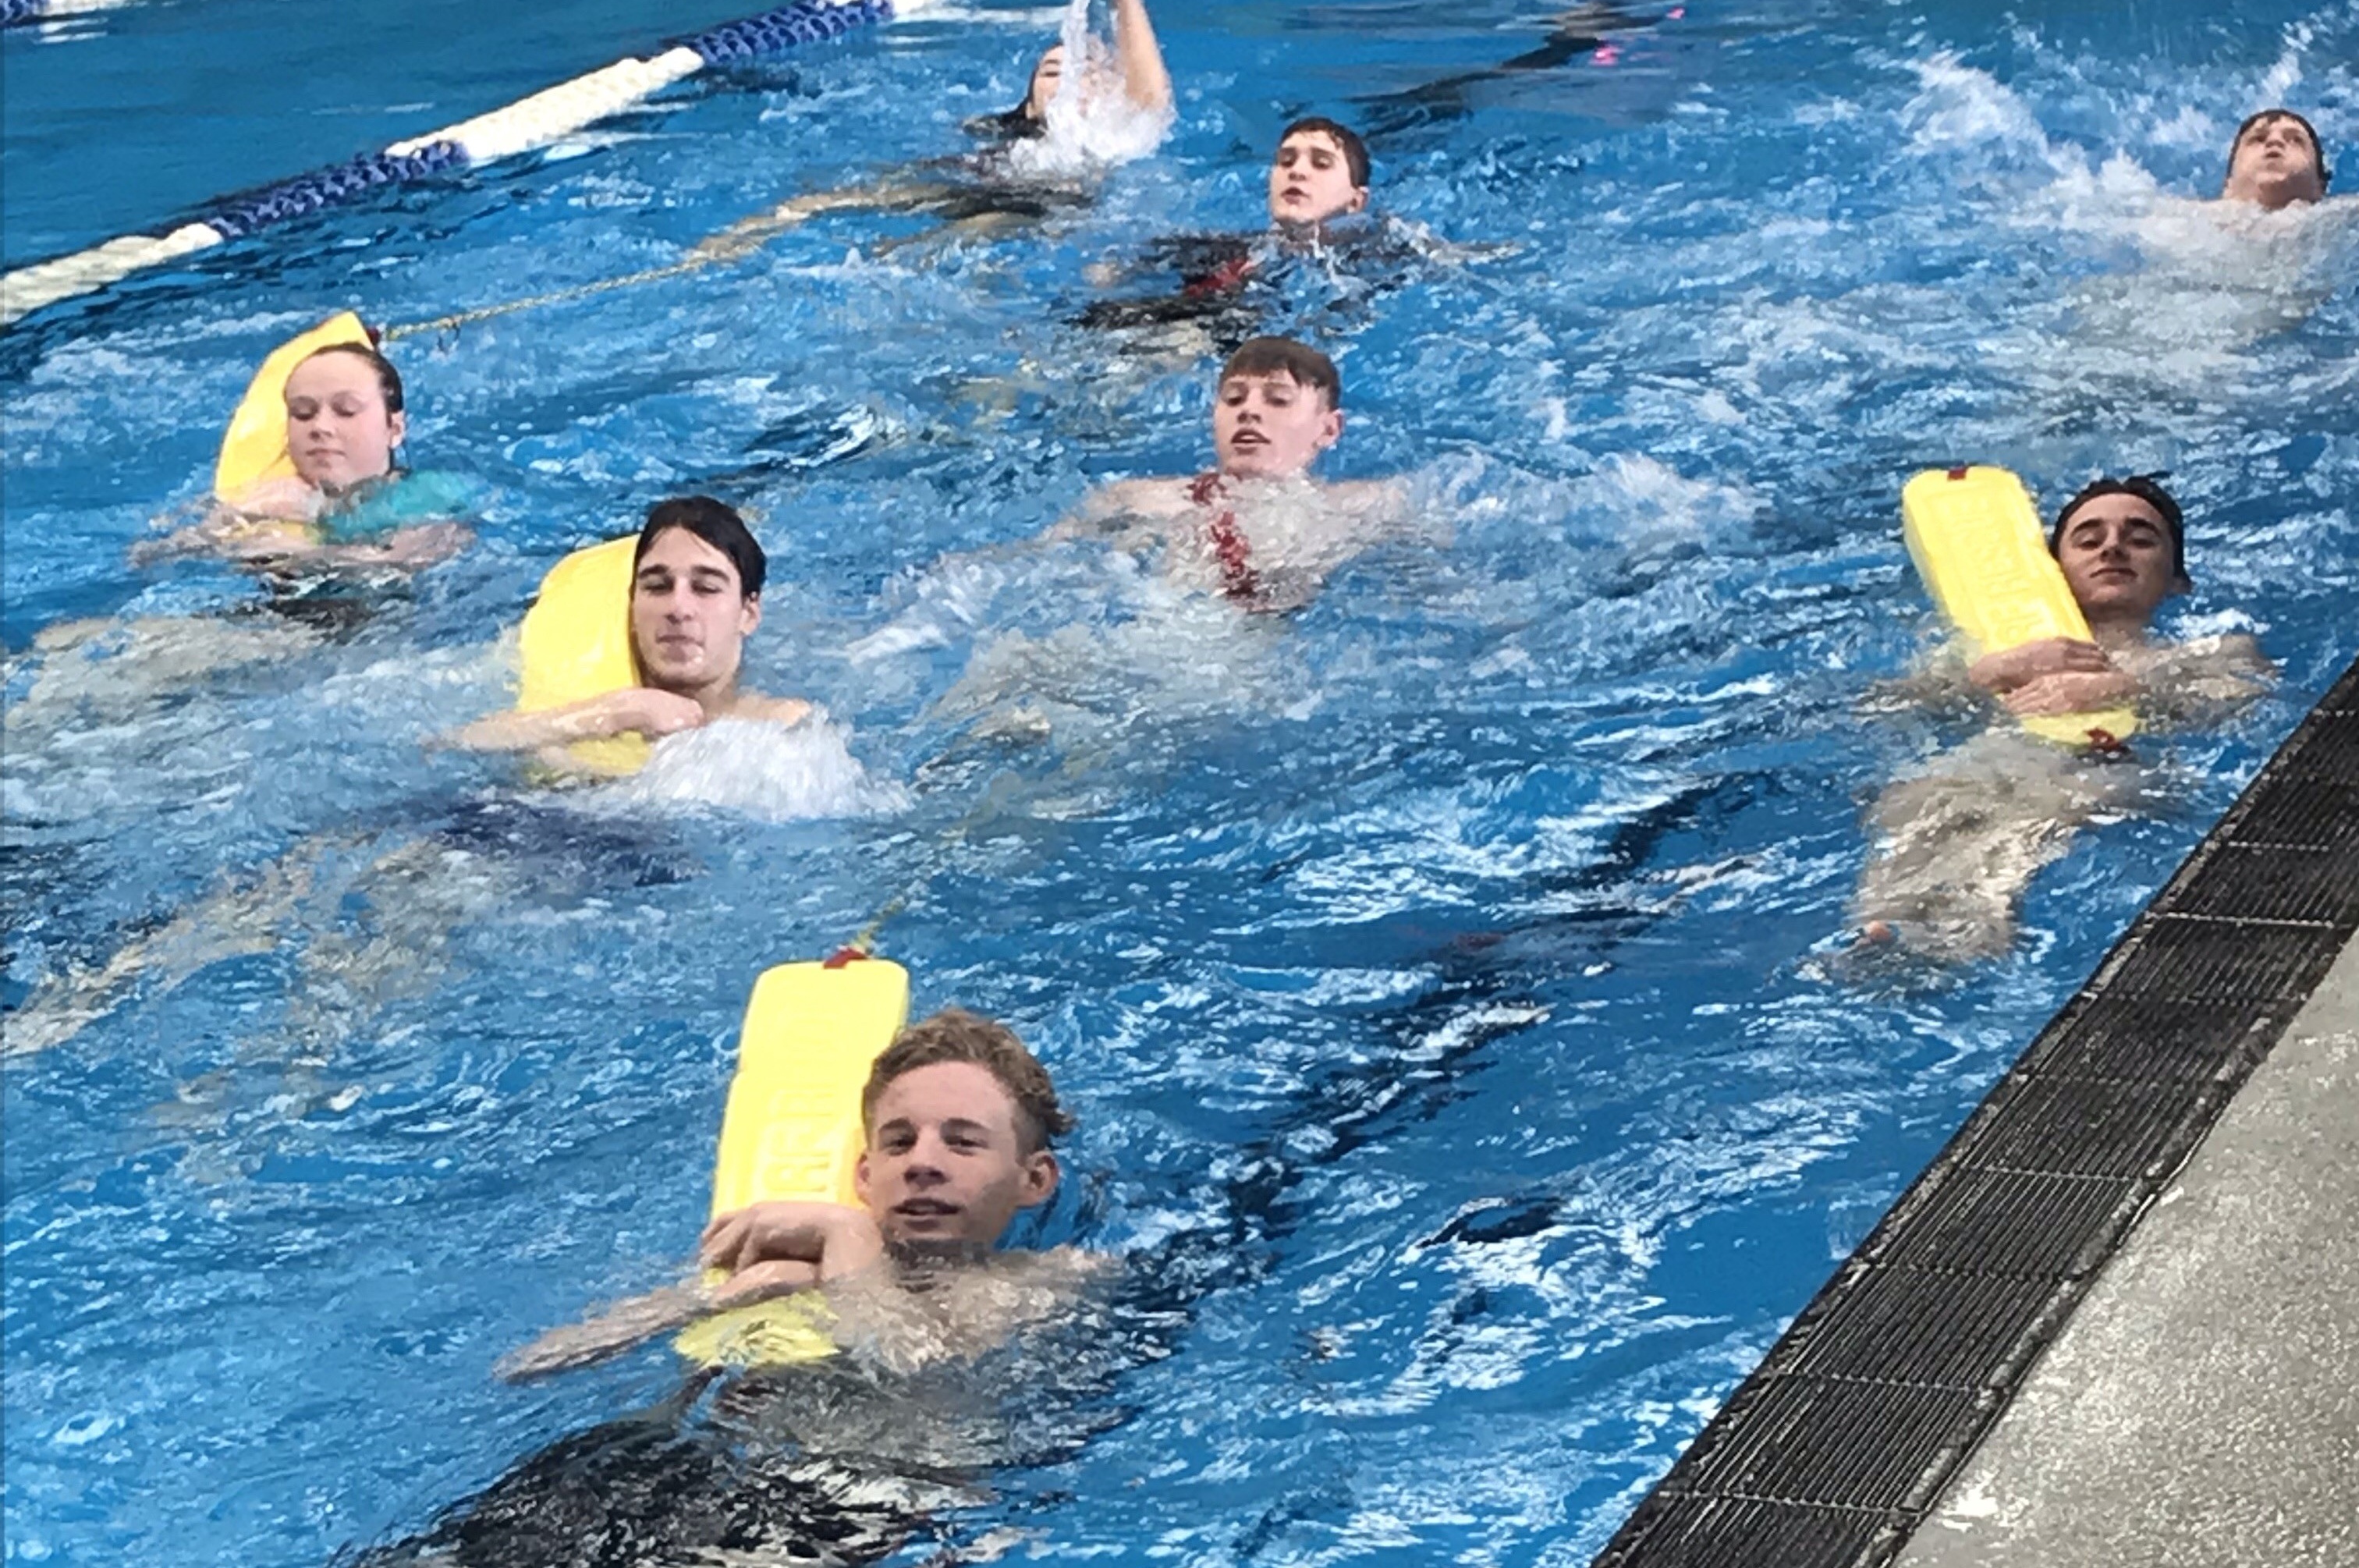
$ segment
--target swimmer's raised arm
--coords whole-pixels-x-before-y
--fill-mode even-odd
[[[1143,0],[1119,0],[1114,10],[1115,42],[1125,93],[1134,105],[1146,110],[1167,110],[1173,103],[1172,84]]]

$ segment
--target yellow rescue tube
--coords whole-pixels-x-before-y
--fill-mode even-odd
[[[640,684],[632,648],[629,619],[636,536],[627,536],[571,552],[546,574],[537,600],[526,615],[519,636],[521,679],[516,711],[536,712],[563,706]],[[648,757],[648,742],[634,734],[571,743],[567,752],[590,771],[618,776],[636,771]]]
[[[875,1060],[899,1032],[907,1019],[909,990],[907,971],[888,960],[857,959],[773,966],[760,976],[748,1001],[716,1160],[712,1212],[715,1216],[760,1201],[794,1200],[856,1203],[853,1170],[865,1141],[859,1099]],[[759,1303],[700,1320],[674,1341],[682,1355],[707,1366],[781,1364],[819,1358],[833,1352],[821,1304],[799,1295]]]
[[[1946,618],[1970,642],[1972,658],[2051,637],[2091,640],[2085,617],[2048,547],[2038,516],[2019,479],[2001,467],[1975,466],[1923,472],[1909,481],[1902,493],[1904,536],[1920,578]],[[2026,729],[2044,738],[2069,745],[2118,746],[2136,731],[2137,717],[2125,706],[2094,712],[2022,718]]]
[[[234,414],[217,459],[212,493],[228,505],[265,482],[296,478],[296,471],[287,448],[284,385],[296,367],[319,350],[342,343],[375,347],[366,329],[356,313],[342,312],[277,348],[263,362]]]

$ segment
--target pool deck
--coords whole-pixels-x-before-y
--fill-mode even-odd
[[[2350,1568],[2359,1565],[2359,661],[2328,691],[2098,967],[1726,1401],[1595,1560],[1598,1568]]]
[[[1989,1436],[1897,1560],[1902,1568],[2320,1568],[2359,1563],[2359,942],[2353,942],[2182,1171],[2108,1266]]]

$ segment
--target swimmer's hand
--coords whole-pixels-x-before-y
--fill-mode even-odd
[[[653,740],[704,724],[706,711],[692,698],[650,687],[633,687],[604,694],[570,710],[556,710],[573,719],[562,739],[600,738],[625,733],[638,733]]]
[[[2104,652],[2091,641],[2054,637],[2023,644],[1977,659],[1967,670],[1967,678],[1975,687],[2002,695],[2042,677],[2070,673],[2107,673],[2115,669]]]
[[[884,1254],[884,1242],[875,1222],[865,1211],[835,1203],[803,1202],[759,1203],[716,1217],[706,1228],[700,1244],[700,1258],[707,1267],[729,1269],[732,1276],[723,1292],[730,1301],[794,1288],[793,1279],[807,1284],[824,1284],[872,1267]],[[769,1269],[776,1264],[801,1266],[796,1269]]]
[[[2113,706],[2134,698],[2142,688],[2136,678],[2108,669],[2102,671],[2075,670],[2038,676],[2004,692],[2001,700],[2009,712],[2018,716],[2036,716],[2089,712]]]

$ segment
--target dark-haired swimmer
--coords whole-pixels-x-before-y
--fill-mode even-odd
[[[1212,410],[1215,466],[1193,477],[1145,478],[1111,484],[1089,495],[1076,513],[1051,530],[1052,538],[1093,537],[1130,549],[1162,544],[1165,572],[1183,583],[1217,592],[1244,608],[1258,612],[1289,611],[1308,602],[1332,570],[1406,521],[1407,496],[1395,481],[1321,484],[1309,474],[1316,460],[1341,439],[1344,422],[1340,376],[1328,355],[1288,338],[1262,337],[1247,341],[1224,363]]]
[[[211,554],[248,563],[282,576],[359,569],[412,571],[448,558],[464,548],[473,535],[461,520],[465,490],[447,475],[414,474],[397,465],[408,418],[402,378],[389,361],[373,348],[348,342],[320,348],[299,364],[284,384],[288,452],[296,474],[234,496],[218,496],[202,522],[133,549],[134,565],[179,555]]]
[[[827,213],[852,211],[929,214],[969,231],[990,223],[1040,218],[1054,209],[1086,204],[1088,192],[1070,180],[1020,171],[1010,158],[1008,147],[1049,135],[1052,110],[1066,89],[1066,49],[1060,41],[1035,62],[1025,98],[1011,110],[970,120],[967,130],[993,146],[984,156],[929,161],[906,173],[837,190],[799,195],[706,238],[691,252],[692,257],[717,262],[745,256],[784,231]],[[1143,0],[1114,0],[1114,57],[1077,80],[1071,89],[1075,113],[1084,116],[1098,113],[1102,104],[1117,102],[1133,114],[1169,122],[1173,87]]]
[[[1158,293],[1094,300],[1073,318],[1079,326],[1121,331],[1170,326],[1201,328],[1219,348],[1232,348],[1277,315],[1301,320],[1297,281],[1308,288],[1314,310],[1357,314],[1371,296],[1401,286],[1424,263],[1465,261],[1496,250],[1441,241],[1417,224],[1371,210],[1372,162],[1363,137],[1337,121],[1315,115],[1296,121],[1282,133],[1266,179],[1268,227],[1253,234],[1182,234],[1150,242],[1127,262],[1096,264],[1089,271],[1090,281],[1103,287],[1142,274],[1161,273],[1170,279]],[[1177,345],[1201,353],[1202,343],[1184,338]],[[1352,286],[1338,292],[1336,274],[1348,274]]]
[[[1075,319],[1083,327],[1119,329],[1235,315],[1242,325],[1256,312],[1241,310],[1239,297],[1248,283],[1288,254],[1312,252],[1340,240],[1358,249],[1381,240],[1387,231],[1376,223],[1337,226],[1368,211],[1373,165],[1360,136],[1334,120],[1314,116],[1295,121],[1283,131],[1266,175],[1267,229],[1260,234],[1182,234],[1150,242],[1129,262],[1101,264],[1091,269],[1092,281],[1106,286],[1131,276],[1158,272],[1176,275],[1176,287],[1167,293],[1095,301]]]
[[[2138,771],[2009,729],[1995,729],[1940,758],[1926,774],[1886,789],[1869,812],[1877,841],[1854,900],[1852,922],[1870,942],[1897,942],[1921,954],[1950,963],[1995,956],[2013,944],[2016,901],[2037,870],[2064,854],[2074,830],[2102,811],[2128,809],[2145,781]],[[2189,591],[2182,515],[2177,501],[2151,476],[2094,480],[2060,508],[2051,532],[2051,550],[2091,628],[2091,640],[2047,639],[1982,657],[1962,669],[1964,685],[2019,717],[2078,713],[2133,702],[2147,723],[2198,722],[2224,713],[2261,693],[2274,670],[2250,635],[2228,634],[2171,644],[2152,637],[2151,620],[2168,597]],[[1941,694],[1932,681],[1919,681],[1921,695]]]
[[[2332,179],[2321,145],[2311,124],[2296,112],[2282,107],[2263,110],[2246,118],[2232,140],[2221,200],[2253,203],[2269,212],[2301,203],[2322,201]]]
[[[1064,1301],[1097,1263],[1075,1249],[994,1253],[1015,1215],[1052,1197],[1061,1174],[1050,1140],[1073,1127],[1046,1071],[1006,1027],[953,1007],[904,1029],[875,1062],[861,1096],[864,1147],[854,1166],[855,1207],[823,1202],[765,1202],[715,1217],[700,1239],[700,1264],[727,1275],[717,1286],[695,1280],[620,1302],[588,1322],[550,1332],[501,1362],[499,1374],[513,1380],[588,1363],[712,1312],[816,1287],[824,1290],[837,1336],[903,1367],[979,1353]]]
[[[813,712],[810,702],[745,691],[739,683],[744,639],[759,626],[767,558],[735,510],[709,496],[666,499],[651,507],[636,546],[629,615],[633,653],[643,683],[553,709],[489,715],[451,734],[446,743],[469,749],[538,752],[552,767],[566,768],[565,745],[633,732],[655,739],[726,717],[796,724]]]

